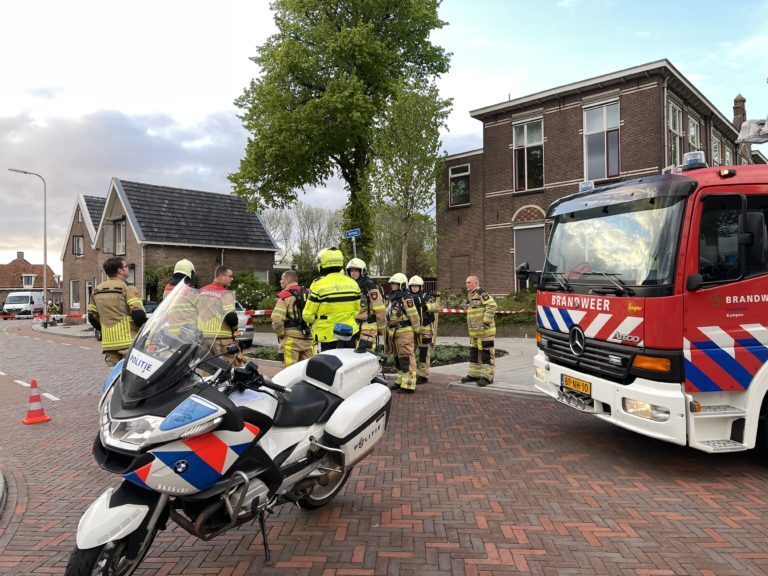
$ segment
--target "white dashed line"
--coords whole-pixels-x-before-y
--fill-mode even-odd
[[[53,343],[55,343],[55,341],[50,340],[46,340],[46,342]]]
[[[1,371],[0,372],[0,376],[6,376],[7,374]]]
[[[33,339],[38,340],[38,341],[41,340],[41,339],[37,337],[33,337]]]
[[[80,348],[88,350],[92,350],[88,347],[82,346],[79,346]]]
[[[14,382],[19,384],[25,387],[30,387],[30,384],[26,382],[19,380],[14,380]]]
[[[50,393],[42,393],[42,396],[44,396],[49,399],[53,401],[58,401],[61,399]]]
[[[71,344],[67,343],[61,342],[61,344],[67,346],[71,346]]]

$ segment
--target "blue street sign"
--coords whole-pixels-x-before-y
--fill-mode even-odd
[[[355,228],[350,230],[345,231],[344,236],[347,238],[353,238],[361,235],[361,229],[359,228]]]

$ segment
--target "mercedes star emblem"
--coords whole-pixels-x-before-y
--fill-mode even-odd
[[[578,325],[574,325],[570,330],[569,335],[569,345],[573,355],[580,356],[585,352],[585,335],[582,329]]]

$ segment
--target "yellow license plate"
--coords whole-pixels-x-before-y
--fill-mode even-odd
[[[591,397],[591,383],[580,379],[565,375],[562,375],[562,386],[569,389],[586,395]]]

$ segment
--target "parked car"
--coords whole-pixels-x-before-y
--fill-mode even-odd
[[[252,344],[254,334],[253,323],[253,316],[245,313],[246,311],[244,307],[238,302],[236,302],[235,306],[238,317],[238,328],[235,337],[238,342],[243,343]]]
[[[7,319],[7,315],[26,315],[43,314],[44,309],[42,292],[30,291],[21,291],[17,292],[11,292],[7,297],[2,310],[5,319]]]

